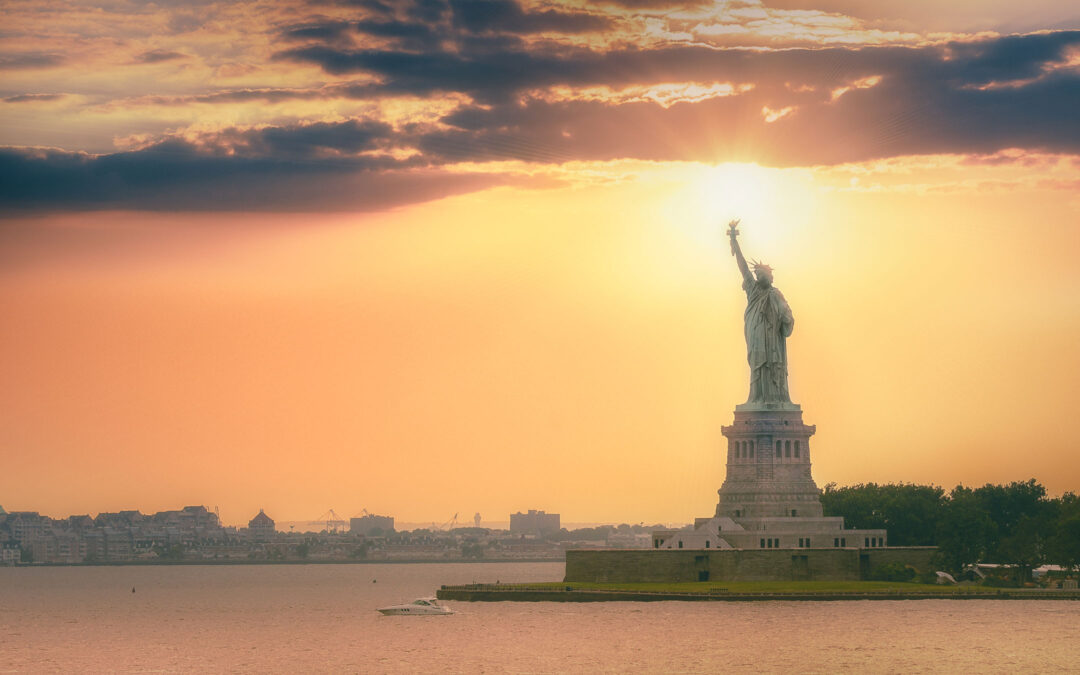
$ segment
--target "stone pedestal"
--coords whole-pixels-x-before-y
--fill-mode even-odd
[[[658,530],[653,533],[653,546],[657,549],[725,550],[780,549],[877,549],[887,546],[885,530],[845,530],[842,516],[824,517],[820,492],[812,477],[809,441],[817,428],[803,423],[801,407],[791,403],[748,403],[736,406],[733,425],[721,427],[727,442],[727,475],[719,491],[719,501],[713,517],[696,519],[692,530]]]
[[[809,439],[815,432],[816,426],[803,424],[801,407],[791,403],[758,403],[736,405],[733,425],[722,427],[722,433],[727,439],[727,475],[719,491],[719,500],[715,516],[731,518],[743,523],[749,520],[790,517],[819,518],[823,516],[819,490],[811,475]]]

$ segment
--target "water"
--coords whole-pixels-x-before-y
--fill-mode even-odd
[[[836,672],[1080,672],[1080,602],[1030,601],[907,601],[708,603],[449,603],[459,614],[437,617],[382,617],[373,608],[431,594],[442,583],[560,580],[562,563],[411,564],[167,567],[0,568],[0,672],[484,672]]]

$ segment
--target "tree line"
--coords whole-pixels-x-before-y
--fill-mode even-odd
[[[1070,491],[1057,498],[1048,497],[1044,486],[1032,479],[1003,485],[987,484],[976,489],[959,485],[947,493],[942,487],[931,485],[870,483],[844,487],[831,483],[826,485],[821,498],[825,516],[844,516],[846,527],[858,529],[886,528],[889,546],[938,546],[942,568],[955,572],[972,563],[997,563],[1014,565],[1025,571],[1049,562],[1074,570],[1080,563],[1080,497]]]

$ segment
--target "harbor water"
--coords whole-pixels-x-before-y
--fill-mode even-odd
[[[0,568],[0,673],[77,672],[462,672],[466,673],[629,672],[973,672],[987,673],[1080,671],[1080,602],[907,600],[903,601],[710,603],[706,602],[519,603],[450,603],[455,615],[428,617],[383,617],[374,608],[433,594],[440,584],[560,580],[562,563],[450,563],[430,564],[266,565]]]

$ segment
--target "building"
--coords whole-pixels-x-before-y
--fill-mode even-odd
[[[251,541],[255,541],[264,542],[273,539],[276,532],[274,521],[260,509],[259,513],[252,519],[248,522],[248,536]]]
[[[389,516],[384,516],[372,514],[367,514],[363,516],[351,518],[349,531],[353,534],[358,534],[366,536],[379,536],[393,534],[395,531],[394,518]]]
[[[38,536],[44,535],[51,525],[51,519],[40,515],[36,512],[17,512],[8,512],[5,523],[13,539],[20,544],[25,541]]]
[[[556,532],[561,529],[560,514],[549,514],[541,510],[530,510],[526,513],[519,512],[510,515],[510,532],[524,534],[542,534],[550,532]]]

